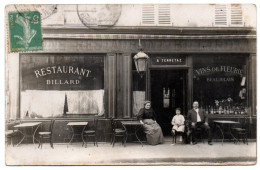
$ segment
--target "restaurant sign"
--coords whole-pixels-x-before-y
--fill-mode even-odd
[[[38,78],[44,77],[49,75],[50,76],[54,74],[58,75],[59,74],[64,74],[68,76],[66,77],[70,77],[70,75],[75,76],[73,75],[85,77],[86,78],[90,76],[91,70],[84,68],[77,67],[71,66],[50,66],[42,68],[35,70],[34,69],[35,77]],[[77,79],[72,79],[68,80],[68,79],[63,80],[59,79],[46,79],[46,83],[47,85],[56,84],[79,84],[81,80]]]
[[[151,57],[152,66],[153,65],[185,65],[186,63],[186,57],[184,56],[176,55],[172,56],[172,55],[170,56],[161,56]]]
[[[92,90],[103,89],[104,83],[104,56],[69,55],[37,55],[22,55],[21,58],[20,69],[21,67],[21,86],[22,90]]]

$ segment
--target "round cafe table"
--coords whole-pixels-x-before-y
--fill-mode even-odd
[[[71,129],[72,135],[70,140],[68,144],[71,144],[75,136],[81,136],[83,144],[81,145],[83,146],[85,142],[84,143],[84,138],[83,134],[85,129],[88,124],[88,122],[70,122],[66,125],[69,126]]]
[[[238,141],[237,140],[233,134],[232,133],[231,129],[233,125],[241,124],[239,122],[227,120],[217,120],[213,121],[221,133],[222,137],[222,146],[225,139],[225,135],[226,137],[227,135],[231,136],[234,141]],[[223,128],[227,127],[227,131]]]
[[[23,136],[21,140],[20,140],[16,146],[18,146],[23,142],[25,138],[32,138],[33,145],[34,143],[35,145],[35,140],[39,142],[40,141],[36,138],[35,137],[36,133],[38,129],[42,123],[43,122],[31,122],[29,123],[22,123],[14,126],[14,128],[18,130],[18,132],[22,134]]]

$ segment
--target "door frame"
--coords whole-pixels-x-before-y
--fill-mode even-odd
[[[188,55],[186,57],[186,65],[172,65],[164,66],[156,65],[151,65],[151,62],[149,58],[148,63],[146,77],[146,88],[145,99],[151,101],[151,70],[187,70],[186,79],[186,95],[187,102],[186,107],[187,105],[187,111],[192,108],[193,98],[193,63],[192,56]],[[188,115],[186,114],[188,113],[183,113],[184,116]]]

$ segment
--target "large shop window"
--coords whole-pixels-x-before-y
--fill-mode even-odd
[[[194,100],[196,100],[200,103],[200,107],[204,108],[208,114],[247,114],[247,109],[248,103],[247,99],[248,93],[247,95],[248,88],[247,83],[248,79],[247,72],[247,56],[243,55],[235,54],[234,55],[228,54],[214,55],[207,54],[203,55],[198,55],[193,57],[194,68],[193,79],[193,85]]]
[[[59,117],[65,117],[71,115],[91,115],[95,114],[100,115],[104,115],[104,56],[100,55],[69,55],[29,54],[23,54],[20,59],[20,69],[21,73],[20,78],[20,108],[21,118],[36,118]]]

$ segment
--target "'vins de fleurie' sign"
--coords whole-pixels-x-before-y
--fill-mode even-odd
[[[158,57],[151,57],[152,66],[153,65],[185,65],[186,63],[186,57],[182,56],[162,56]]]

